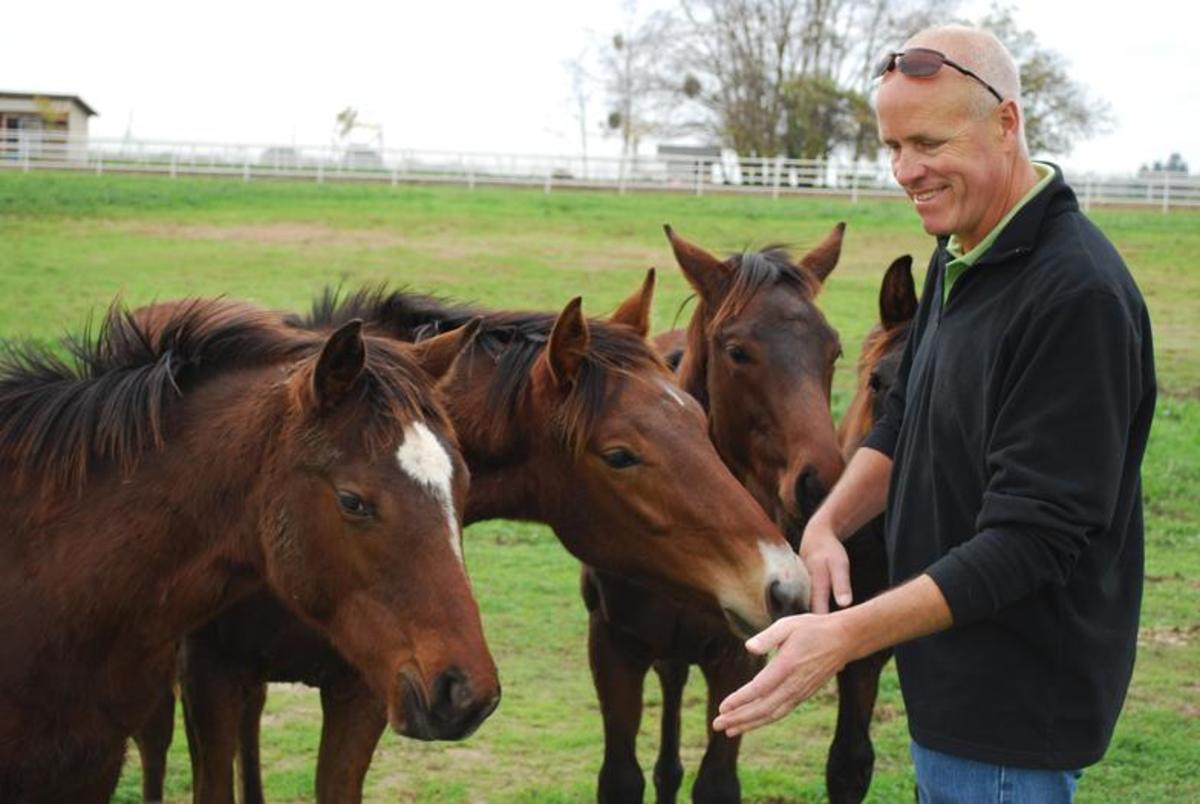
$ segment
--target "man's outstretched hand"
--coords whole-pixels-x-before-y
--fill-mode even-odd
[[[779,619],[765,630],[746,642],[746,647],[752,654],[763,655],[777,647],[778,655],[748,683],[730,695],[721,703],[718,716],[713,723],[713,728],[733,737],[780,719],[813,694],[844,666],[851,657],[850,638],[835,616],[806,614]]]

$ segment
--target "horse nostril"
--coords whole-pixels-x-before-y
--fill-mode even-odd
[[[435,683],[432,709],[437,716],[447,720],[454,720],[474,705],[474,694],[465,676],[458,669],[450,669],[440,675]]]
[[[824,498],[826,491],[815,468],[810,466],[804,469],[797,478],[795,484],[795,500],[801,516],[804,520],[810,519]]]
[[[802,605],[792,584],[785,584],[778,580],[774,580],[769,583],[767,594],[767,608],[772,620],[802,612]]]

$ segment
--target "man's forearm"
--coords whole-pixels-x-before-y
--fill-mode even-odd
[[[950,628],[953,624],[953,617],[948,604],[940,589],[930,576],[922,574],[902,585],[862,603],[827,616],[837,619],[848,635],[852,653],[847,660],[860,659],[886,648]]]
[[[892,460],[884,454],[876,450],[863,447],[855,452],[839,480],[813,517],[813,521],[823,521],[842,540],[848,538],[885,510],[892,465]]]

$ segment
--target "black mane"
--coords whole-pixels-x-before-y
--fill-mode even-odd
[[[487,390],[488,405],[500,417],[514,417],[529,388],[533,366],[547,344],[557,316],[553,313],[492,311],[403,290],[390,291],[381,286],[357,290],[340,299],[337,290],[326,288],[314,303],[308,316],[288,319],[291,325],[318,329],[329,328],[358,317],[369,329],[403,340],[414,342],[458,328],[473,320],[480,320],[479,330],[464,351],[469,355],[480,349],[497,365]],[[598,319],[589,319],[589,346],[575,383],[551,424],[572,453],[581,451],[606,403],[608,393],[614,381],[645,368],[661,372],[669,381],[670,373],[646,340],[629,328]],[[494,426],[498,429],[508,424],[498,417]]]
[[[111,305],[94,335],[89,324],[81,333],[63,338],[65,356],[45,345],[0,343],[0,462],[14,466],[21,481],[36,477],[54,490],[82,484],[92,463],[111,463],[129,475],[145,450],[164,446],[164,420],[173,402],[204,377],[223,370],[307,358],[320,352],[324,338],[279,327],[278,314],[222,299],[191,299],[165,306],[165,315],[141,317],[118,303]],[[411,360],[386,347],[369,349],[364,396],[374,411],[370,439],[396,427],[393,417],[403,413],[405,422],[420,413],[440,414],[429,402],[429,382]]]

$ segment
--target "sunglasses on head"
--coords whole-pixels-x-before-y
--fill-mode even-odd
[[[898,69],[904,75],[911,77],[929,77],[937,74],[943,65],[950,66],[964,75],[974,79],[984,86],[999,102],[1003,104],[1003,98],[997,90],[974,72],[949,59],[941,52],[926,48],[912,48],[905,51],[888,53],[877,63],[873,76],[877,79],[894,69]]]

